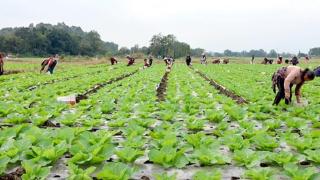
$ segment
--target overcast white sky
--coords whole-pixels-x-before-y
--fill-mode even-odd
[[[0,28],[6,27],[27,26],[31,23],[37,23],[42,22],[55,24],[59,22],[64,22],[68,25],[81,26],[85,31],[94,30],[99,32],[103,40],[116,42],[121,46],[148,45],[152,35],[159,33],[166,34],[173,34],[181,41],[189,43],[193,48],[202,47],[209,51],[221,51],[228,49],[237,51],[263,48],[267,50],[274,49],[278,51],[283,51],[296,53],[300,50],[306,52],[313,47],[320,46],[320,0],[1,0],[0,21]]]

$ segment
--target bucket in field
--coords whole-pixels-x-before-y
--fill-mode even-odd
[[[67,96],[57,97],[57,101],[60,102],[69,104],[74,105],[76,102],[76,96],[74,95],[71,95]]]

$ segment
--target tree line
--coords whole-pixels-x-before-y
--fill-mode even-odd
[[[31,24],[27,27],[7,28],[0,29],[0,52],[16,54],[23,56],[44,56],[56,54],[69,55],[73,56],[78,55],[82,56],[113,55],[123,56],[128,55],[145,56],[151,54],[156,57],[171,56],[175,58],[184,57],[188,55],[195,56],[201,56],[205,51],[205,49],[199,48],[192,49],[188,43],[178,41],[174,35],[170,34],[166,35],[158,34],[152,36],[149,46],[138,47],[140,46],[135,44],[132,48],[124,47],[119,47],[117,43],[103,41],[97,31],[84,32],[80,27],[72,26],[68,26],[62,22],[55,25],[40,23],[36,25]],[[250,56],[275,58],[279,55],[286,57],[291,57],[295,54],[285,53],[280,53],[273,50],[267,52],[262,49],[237,52],[226,49],[223,53],[213,52],[206,53],[211,56],[220,57],[226,56],[229,57],[246,57]],[[310,49],[308,55],[316,56],[320,56],[320,47]],[[302,57],[308,54],[299,52],[298,56]]]
[[[112,42],[106,42],[102,41],[99,34],[95,31],[85,32],[79,27],[73,26],[69,27],[63,23],[59,23],[55,25],[41,23],[36,25],[30,24],[29,27],[8,28],[4,28],[0,30],[0,51],[8,53],[17,54],[27,56],[43,56],[55,54],[73,55],[92,56],[109,53],[116,53],[118,50],[118,45]]]
[[[191,50],[190,46],[186,43],[177,41],[176,37],[173,35],[164,36],[160,34],[153,36],[150,42],[150,46],[139,47],[139,45],[130,48],[124,47],[119,48],[118,44],[111,42],[104,42],[97,31],[84,32],[80,27],[72,26],[68,26],[62,22],[55,25],[40,23],[35,25],[31,24],[27,27],[6,28],[0,29],[0,52],[4,52],[8,54],[13,54],[23,56],[46,56],[56,54],[76,56],[81,55],[79,56],[116,55],[126,55],[139,54],[147,55],[151,54],[155,56],[172,56],[176,58],[182,57],[193,52],[193,55],[199,55],[205,50],[201,49]]]

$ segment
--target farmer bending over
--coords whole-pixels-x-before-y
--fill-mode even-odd
[[[116,58],[115,57],[111,57],[110,60],[111,61],[111,65],[117,64],[118,62]]]
[[[206,58],[207,59],[205,54],[203,52],[201,59],[201,64],[207,64]]]
[[[320,66],[318,66],[318,67],[314,69],[315,75],[316,77],[320,77]]]
[[[300,90],[303,85],[306,81],[310,81],[314,79],[315,77],[315,73],[307,68],[303,70],[299,67],[295,66],[286,66],[288,67],[283,67],[273,74],[272,79],[272,87],[275,94],[276,92],[276,85],[278,89],[278,92],[274,100],[273,105],[278,105],[281,100],[281,99],[285,99],[285,103],[288,104],[291,102],[292,96],[292,89],[293,85],[296,85],[295,92],[297,103],[301,103],[301,94]]]
[[[191,63],[192,60],[190,55],[189,54],[186,58],[186,63],[188,67],[189,65],[190,67]]]
[[[292,65],[294,65],[294,66],[300,63],[299,62],[299,61],[297,57],[295,56],[294,56],[291,61]]]
[[[148,59],[149,63],[148,61],[149,66],[152,66],[153,60],[153,56],[151,55],[149,55]]]
[[[254,62],[255,57],[256,56],[252,55],[251,62],[252,65]]]
[[[127,66],[130,66],[134,64],[135,60],[132,56],[131,58],[129,55],[127,56],[128,62]]]
[[[168,57],[164,57],[164,59],[163,59],[167,67],[169,64],[169,58]]]
[[[54,68],[56,67],[57,63],[58,55],[54,56],[51,56],[47,59],[42,62],[41,64],[42,68],[41,67],[40,74],[43,70],[44,72],[45,67],[48,66],[47,70],[45,71],[48,72],[51,74],[53,74]]]
[[[0,75],[3,75],[4,71],[4,67],[3,69],[4,63],[4,54],[2,53],[0,53]]]
[[[142,68],[146,68],[150,67],[150,64],[148,63],[148,59],[144,59],[144,67]]]
[[[277,62],[277,64],[282,64],[283,61],[283,57],[281,56],[279,56]]]

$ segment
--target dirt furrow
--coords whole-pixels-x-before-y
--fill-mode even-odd
[[[205,74],[198,70],[196,70],[192,67],[190,67],[190,68],[203,78],[206,80],[213,86],[218,90],[219,90],[220,93],[225,95],[233,99],[238,104],[246,104],[249,102],[242,97],[229,90],[212,79],[211,79]]]
[[[100,69],[99,71],[87,73],[78,75],[73,76],[65,78],[59,79],[55,79],[45,82],[44,82],[40,84],[34,85],[28,87],[26,88],[30,91],[32,91],[40,87],[41,86],[43,86],[56,83],[59,82],[61,82],[76,78],[90,74],[94,73],[92,74],[94,74],[103,72]]]
[[[162,78],[160,83],[157,89],[156,88],[158,101],[164,101],[165,99],[166,90],[167,88],[168,76],[170,72],[171,71],[166,71],[166,72]]]
[[[88,99],[88,96],[92,94],[97,92],[100,89],[106,86],[107,85],[111,84],[118,81],[122,80],[133,75],[139,71],[139,69],[127,74],[124,74],[118,77],[112,79],[104,83],[100,83],[95,85],[94,86],[83,93],[82,94],[78,94],[76,97],[76,101],[77,103],[81,101],[81,100]]]

